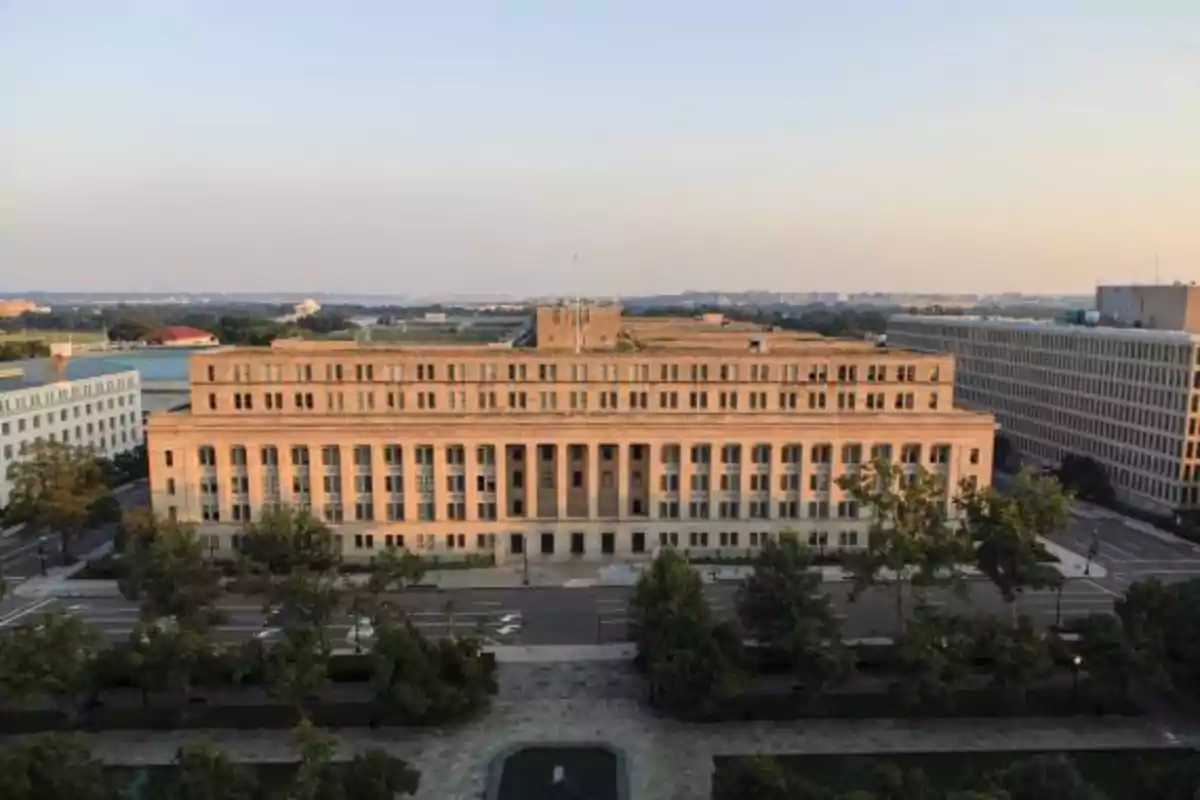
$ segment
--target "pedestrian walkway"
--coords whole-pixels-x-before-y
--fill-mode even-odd
[[[107,542],[88,553],[73,564],[65,566],[58,566],[50,568],[45,576],[37,576],[26,578],[13,588],[12,594],[16,597],[31,599],[40,599],[48,597],[114,597],[119,595],[116,581],[92,580],[70,580],[70,577],[86,567],[89,560],[100,558],[112,552],[112,542]]]
[[[490,759],[515,745],[543,743],[608,743],[625,751],[630,775],[631,796],[640,800],[708,800],[714,756],[799,753],[822,754],[975,751],[1077,750],[1136,748],[1153,749],[1195,746],[1197,730],[1165,729],[1151,720],[1081,717],[1077,719],[898,720],[806,720],[802,722],[691,724],[660,718],[648,712],[638,699],[643,686],[628,664],[617,662],[523,663],[501,662],[498,673],[501,690],[489,715],[466,725],[427,729],[350,729],[335,732],[343,758],[367,747],[379,746],[413,764],[422,773],[417,800],[478,800],[483,794]],[[207,740],[223,747],[234,758],[245,762],[274,763],[296,760],[290,731],[222,731],[112,732],[90,735],[97,755],[109,763],[133,765],[170,763],[180,745]]]

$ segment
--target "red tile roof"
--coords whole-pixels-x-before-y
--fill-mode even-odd
[[[210,339],[215,337],[208,331],[188,326],[168,326],[152,332],[143,337],[143,340],[152,343],[168,343],[182,340],[201,339]]]

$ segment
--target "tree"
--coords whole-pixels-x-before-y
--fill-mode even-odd
[[[712,800],[744,800],[749,797],[758,800],[832,800],[829,792],[808,782],[782,766],[778,759],[765,756],[727,758],[714,773]]]
[[[1102,504],[1111,504],[1116,497],[1105,467],[1090,456],[1069,453],[1064,456],[1060,465],[1055,474],[1060,482],[1078,497],[1087,501]]]
[[[845,677],[852,667],[852,655],[842,642],[840,626],[833,613],[830,597],[822,591],[821,573],[811,570],[811,555],[790,536],[777,544],[769,541],[756,558],[753,571],[739,588],[737,599],[738,614],[744,627],[759,644],[787,655],[797,678],[819,691],[825,690]]]
[[[90,687],[93,667],[96,661],[99,647],[99,635],[87,627],[79,617],[55,611],[44,615],[39,621],[22,625],[8,631],[0,639],[0,684],[6,696],[19,703],[38,694],[54,697],[74,715],[78,710],[81,699]]]
[[[1048,644],[1026,616],[1020,616],[1015,626],[1000,624],[991,618],[981,623],[979,634],[979,648],[981,655],[988,659],[992,669],[993,683],[1004,691],[1009,707],[1019,711],[1025,708],[1028,687],[1033,681],[1046,674],[1052,665]]]
[[[252,800],[256,796],[257,788],[253,773],[241,765],[231,761],[223,750],[211,744],[203,743],[181,747],[177,752],[171,769],[154,773],[146,792],[147,800]]]
[[[341,765],[342,781],[346,797],[355,800],[390,800],[401,795],[415,795],[419,787],[419,773],[405,762],[388,754],[384,749],[375,747],[356,754],[351,761]]]
[[[903,465],[895,464],[884,458],[878,458],[858,473],[838,477],[836,484],[871,516],[866,549],[846,554],[844,565],[853,579],[852,598],[874,585],[893,585],[897,630],[903,634],[906,623],[904,596],[906,583],[918,588],[959,580],[958,567],[967,553],[967,545],[960,531],[949,523],[946,500],[947,488],[942,477],[917,464],[914,471],[906,473]]]
[[[1063,530],[1069,520],[1069,499],[1056,479],[1035,477],[1027,468],[1018,473],[1010,490],[1002,492],[990,487],[980,489],[964,483],[957,502],[963,518],[963,524],[973,546],[974,565],[991,580],[1009,606],[1012,623],[1016,626],[1019,597],[1026,588],[1056,587],[1063,580],[1060,572],[1042,561],[1042,549],[1038,538]]]
[[[1079,621],[1074,628],[1080,637],[1076,650],[1084,667],[1092,678],[1111,695],[1123,698],[1128,696],[1129,686],[1135,675],[1145,674],[1143,660],[1126,633],[1125,628],[1118,619],[1106,614],[1093,614]]]
[[[7,740],[0,748],[0,775],[4,775],[0,787],[0,799],[5,800],[47,800],[51,798],[70,798],[74,800],[116,800],[118,795],[102,762],[93,758],[86,739],[76,734],[47,733],[20,739]]]
[[[974,645],[974,638],[968,625],[960,618],[942,616],[923,608],[915,616],[911,623],[897,640],[895,650],[897,682],[902,702],[907,709],[937,711],[951,708],[957,690],[970,671],[969,661]]]
[[[1127,634],[1146,660],[1165,681],[1187,689],[1200,685],[1200,579],[1194,578],[1167,586],[1154,579],[1139,582],[1131,586],[1125,597],[1115,602],[1115,610],[1122,620]]]
[[[140,601],[143,616],[150,619],[171,617],[183,624],[205,627],[216,619],[215,607],[222,594],[221,575],[211,562],[205,558],[204,549],[193,526],[160,519],[143,512],[126,515],[123,527],[131,533],[124,559],[127,565],[126,577],[121,583],[122,592],[128,599]]]
[[[631,602],[640,660],[648,676],[652,701],[675,714],[703,716],[715,710],[722,701],[739,693],[745,681],[740,635],[728,626],[715,624],[699,578],[683,556],[673,550],[664,550],[639,579]]]
[[[89,451],[56,441],[35,440],[24,457],[13,463],[10,468],[11,492],[7,515],[10,522],[23,522],[35,530],[57,532],[60,537],[63,558],[68,560],[70,542],[87,528],[93,506],[108,492],[102,473]]]
[[[305,510],[282,508],[263,510],[259,521],[248,524],[241,539],[241,554],[255,572],[262,574],[285,575],[301,570],[322,573],[335,569],[340,561],[340,553],[333,535],[326,525]]]
[[[934,789],[923,771],[916,767],[905,769],[891,762],[885,762],[877,767],[873,776],[871,797],[881,800],[935,800],[940,794]]]
[[[415,554],[403,549],[387,548],[372,560],[372,571],[367,582],[368,590],[377,595],[391,591],[402,591],[412,584],[419,583],[426,573],[424,561]]]
[[[331,652],[322,630],[307,625],[292,623],[284,627],[281,638],[266,654],[266,673],[271,693],[291,705],[301,716],[305,715],[308,702],[323,688],[328,678],[328,660]]]
[[[159,519],[146,512],[128,514],[122,527],[130,533],[124,557],[127,566],[126,577],[119,583],[123,594],[141,604],[141,620],[131,636],[129,651],[144,690],[154,687],[168,690],[181,710],[186,709],[194,674],[207,661],[217,657],[217,649],[211,638],[211,627],[222,618],[216,607],[222,592],[220,575],[212,564],[205,559],[203,547],[191,526]]]
[[[486,707],[496,688],[493,666],[483,658],[477,641],[466,638],[441,639],[432,643],[409,621],[397,624],[386,624],[378,634],[372,657],[373,662],[372,677],[376,699],[392,718],[405,723],[442,722],[463,717]]]
[[[996,788],[1006,792],[1009,800],[1103,800],[1103,794],[1083,778],[1074,762],[1061,755],[1039,755],[1018,761],[994,773],[991,778]]]
[[[337,750],[337,743],[332,737],[314,726],[308,718],[303,717],[295,730],[295,738],[299,759],[299,764],[287,793],[288,800],[343,800],[345,794],[340,791],[341,787],[333,774],[333,759]]]

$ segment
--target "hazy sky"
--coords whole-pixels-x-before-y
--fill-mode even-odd
[[[1200,3],[1196,0],[929,0],[534,2],[230,0],[0,0],[0,293],[19,289],[573,293],[615,294],[692,288],[802,290],[1089,291],[1097,280],[1152,280],[1158,253],[1162,278],[1200,278]]]

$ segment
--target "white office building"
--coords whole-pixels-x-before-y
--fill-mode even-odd
[[[92,448],[98,455],[109,457],[143,444],[143,436],[139,374],[135,371],[124,371],[73,379],[65,366],[41,361],[5,365],[0,363],[0,509],[8,504],[10,490],[9,467],[20,459],[30,445],[40,439],[56,441]]]
[[[889,345],[955,355],[955,403],[995,414],[1000,434],[1007,436],[1025,461],[1056,467],[1069,452],[1090,457],[1105,467],[1119,501],[1165,516],[1200,506],[1197,431],[1200,414],[1200,335],[1180,330],[1103,327],[1042,321],[960,316],[898,315],[889,318],[887,339]]]

